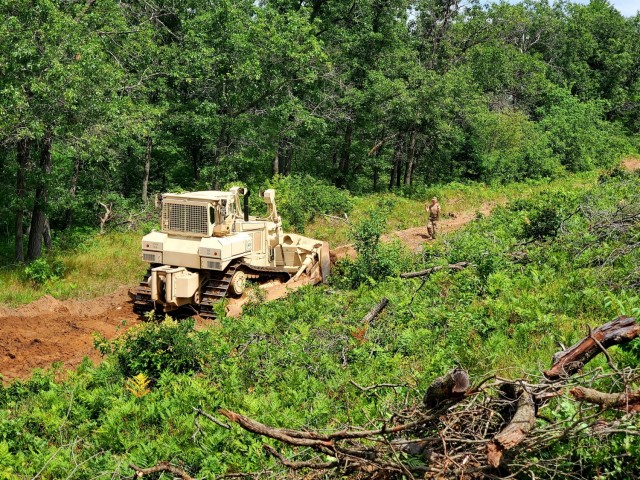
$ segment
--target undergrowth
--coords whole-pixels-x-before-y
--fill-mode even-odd
[[[468,370],[474,382],[489,374],[519,379],[523,372],[535,374],[548,365],[554,352],[584,337],[587,325],[597,326],[620,314],[639,314],[640,259],[638,215],[640,176],[615,171],[578,190],[561,183],[495,209],[490,217],[479,216],[462,230],[446,235],[417,253],[398,250],[404,261],[344,285],[302,288],[280,302],[250,302],[241,318],[221,318],[221,325],[201,333],[190,323],[146,324],[114,343],[98,342],[106,359],[98,366],[87,361],[60,381],[54,371],[36,373],[30,380],[17,381],[0,389],[0,478],[94,478],[108,472],[112,478],[132,478],[129,462],[145,467],[167,459],[199,478],[249,472],[281,479],[290,476],[275,460],[262,454],[263,440],[235,427],[227,429],[194,417],[194,407],[215,414],[216,408],[228,408],[274,426],[319,430],[341,429],[348,425],[379,428],[392,412],[418,403],[431,380],[458,365]],[[603,442],[582,441],[579,445],[557,445],[554,454],[565,454],[567,461],[558,465],[558,476],[624,478],[623,462],[633,462],[640,448],[637,437],[620,433]],[[355,236],[363,252],[379,259],[381,253],[366,242],[379,236],[384,221],[374,215],[356,227]],[[442,269],[425,278],[400,279],[399,271],[416,270],[465,260],[473,265],[459,272]],[[611,348],[611,359],[621,368],[638,365],[638,348],[636,340],[626,348]],[[570,418],[569,403],[562,397],[550,403],[541,414],[553,418]],[[361,319],[383,297],[390,299],[386,310],[367,324]],[[607,365],[603,357],[590,362],[588,370]],[[289,457],[305,460],[305,451],[285,451]],[[361,387],[383,384],[394,386],[367,390]]]

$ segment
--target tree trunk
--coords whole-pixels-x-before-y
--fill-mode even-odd
[[[286,172],[286,158],[288,150],[288,141],[286,136],[282,136],[279,140],[276,149],[275,155],[272,164],[272,173],[274,176]]]
[[[40,168],[38,184],[36,190],[29,237],[27,255],[27,260],[32,261],[40,257],[42,253],[42,246],[43,238],[46,222],[47,188],[48,178],[51,173],[51,162],[52,132],[48,131],[45,135],[42,148],[39,167]]]
[[[349,122],[346,127],[344,135],[344,139],[341,152],[339,166],[338,181],[340,186],[344,186],[350,167],[350,153],[352,140],[353,130],[353,123]]]
[[[280,160],[279,156],[280,154],[280,150],[279,145],[276,149],[274,157],[272,163],[272,175],[275,176],[279,174],[280,172]]]
[[[396,177],[397,169],[397,163],[395,159],[395,157],[392,165],[392,169],[390,175],[388,188],[389,190],[393,190],[395,177]]]
[[[379,169],[377,165],[373,167],[373,191],[376,192],[377,192],[379,183]]]
[[[289,176],[291,172],[292,161],[293,159],[294,150],[292,145],[289,145],[287,150],[287,154],[285,158],[284,171],[283,170],[284,175]]]
[[[590,329],[587,337],[571,347],[554,355],[552,368],[544,372],[545,377],[551,380],[557,380],[563,377],[572,375],[578,371],[593,358],[610,346],[622,344],[629,342],[640,335],[640,326],[633,317],[620,316],[592,331]]]
[[[49,219],[45,217],[45,223],[43,231],[43,238],[46,249],[49,250],[52,248],[52,239],[50,226]]]
[[[143,203],[148,204],[148,186],[150,170],[151,161],[152,139],[149,135],[147,138],[145,157],[144,174],[142,185],[142,199]]]
[[[29,162],[30,150],[30,143],[29,139],[23,139],[18,142],[17,151],[18,166],[16,176],[16,214],[15,249],[15,260],[18,262],[24,262],[24,247],[23,243],[24,237],[24,207],[26,168]]]
[[[397,137],[394,149],[393,166],[390,177],[389,186],[389,190],[392,190],[394,186],[400,186],[401,170],[402,161],[402,157],[403,135],[399,134]]]
[[[79,176],[81,161],[78,155],[74,161],[74,170],[71,179],[70,185],[69,192],[71,199],[75,199],[77,191],[77,187]],[[68,229],[72,226],[73,216],[73,210],[71,206],[68,206],[65,212],[65,216],[64,229]]]
[[[402,181],[402,171],[404,148],[404,134],[400,133],[398,136],[397,153],[396,151],[397,157],[397,164],[398,166],[396,172],[396,179],[395,184],[397,188],[401,187]]]
[[[202,149],[200,143],[191,147],[191,155],[194,180],[198,181],[200,177],[199,172],[199,166],[201,155]]]
[[[405,172],[404,179],[404,185],[412,185],[413,172],[415,163],[415,148],[417,136],[417,133],[414,129],[411,133],[409,145],[407,153],[407,159]]]

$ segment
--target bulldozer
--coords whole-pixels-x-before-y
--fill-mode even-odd
[[[313,283],[325,282],[329,274],[329,248],[327,243],[292,233],[284,233],[275,202],[275,191],[270,189],[260,193],[266,205],[266,216],[258,217],[249,215],[249,189],[235,186],[228,191],[204,191],[162,195],[161,231],[153,231],[142,238],[142,260],[150,264],[147,272],[134,293],[134,311],[142,316],[148,312],[175,314],[187,311],[211,319],[216,317],[214,305],[227,296],[242,296],[248,280],[280,277],[290,282],[303,275],[309,276]]]

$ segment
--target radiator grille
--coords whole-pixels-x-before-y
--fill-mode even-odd
[[[156,255],[152,253],[144,253],[143,256],[143,260],[146,261],[150,262],[154,262],[156,258]]]
[[[206,206],[202,205],[190,205],[165,203],[163,207],[162,218],[163,230],[204,235],[208,235],[209,226]]]

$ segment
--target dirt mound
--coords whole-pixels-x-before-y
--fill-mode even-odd
[[[622,167],[630,171],[635,171],[640,170],[640,159],[638,158],[629,157],[629,158],[624,159],[621,163]]]
[[[16,309],[3,308],[0,312],[0,371],[5,382],[18,378],[26,378],[34,368],[45,368],[55,362],[61,362],[64,368],[71,368],[79,364],[85,356],[97,361],[101,357],[93,347],[93,334],[96,332],[108,338],[113,338],[119,333],[122,322],[126,321],[125,329],[139,322],[138,317],[133,312],[129,302],[128,287],[123,287],[112,294],[89,301],[60,301],[48,295],[34,302]]]

